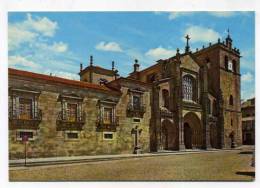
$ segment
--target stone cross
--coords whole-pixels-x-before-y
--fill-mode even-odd
[[[190,38],[189,35],[186,35],[185,39],[186,37],[186,43],[185,52],[189,52],[190,47],[189,46],[189,42]]]

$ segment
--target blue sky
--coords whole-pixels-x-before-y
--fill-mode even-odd
[[[243,100],[254,96],[255,90],[255,57],[254,53],[255,49],[255,17],[254,12],[51,12],[19,12],[10,12],[8,18],[8,23],[9,67],[46,74],[52,74],[63,77],[73,79],[79,79],[78,75],[80,63],[83,63],[84,67],[88,65],[90,55],[94,55],[94,64],[107,68],[111,68],[111,62],[114,60],[121,76],[126,76],[132,71],[134,59],[138,59],[143,69],[155,63],[156,59],[167,58],[176,54],[176,48],[184,49],[185,45],[184,35],[188,34],[191,36],[190,45],[193,51],[197,48],[202,48],[203,45],[207,46],[209,42],[216,43],[218,38],[224,40],[227,34],[227,29],[229,27],[234,46],[240,49],[242,57],[241,60],[241,85],[242,89],[241,94]]]

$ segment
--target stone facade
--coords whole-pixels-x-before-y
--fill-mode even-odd
[[[254,145],[255,143],[255,98],[251,98],[253,99],[248,99],[248,100],[243,102],[241,106],[242,116],[242,126],[243,140],[243,144],[248,145]]]
[[[93,57],[90,58],[90,65],[84,69],[80,65],[80,81],[76,81],[13,69],[9,69],[9,151],[11,159],[22,158],[24,154],[24,145],[22,140],[28,139],[28,157],[46,157],[108,154],[154,152],[164,150],[202,149],[219,148],[229,148],[241,145],[242,139],[240,93],[240,53],[238,49],[232,47],[231,37],[229,35],[224,43],[219,41],[193,53],[189,50],[188,37],[184,53],[180,54],[178,48],[176,55],[167,59],[158,61],[152,66],[140,71],[138,61],[135,59],[134,70],[127,78],[119,77],[118,72],[114,67],[114,62],[111,70],[106,69],[93,65]]]

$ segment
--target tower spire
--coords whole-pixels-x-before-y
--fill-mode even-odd
[[[114,68],[115,65],[115,62],[113,60],[112,63],[112,70],[114,71],[115,66]]]
[[[190,39],[189,35],[187,34],[185,38],[186,38],[186,44],[185,51],[186,53],[190,51],[189,41]]]
[[[93,56],[91,54],[90,59],[90,66],[93,66]]]
[[[230,34],[230,32],[229,27],[227,30],[228,34],[226,38],[226,46],[231,49],[232,47],[232,40]]]

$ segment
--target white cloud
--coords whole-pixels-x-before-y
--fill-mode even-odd
[[[192,43],[199,42],[212,42],[217,41],[218,38],[221,38],[220,34],[217,32],[210,28],[203,27],[201,26],[196,26],[192,25],[185,29],[184,35],[186,35],[188,34],[191,38],[190,42]],[[182,38],[183,41],[186,39]]]
[[[241,78],[242,81],[245,82],[249,82],[253,81],[253,76],[250,72],[246,72],[248,73],[242,75]]]
[[[26,30],[25,30],[15,26],[16,25],[9,25],[8,32],[8,44],[9,50],[13,50],[17,48],[22,44],[27,42],[31,42],[35,40],[35,39],[38,35],[39,34]]]
[[[74,53],[69,50],[69,45],[62,41],[56,42],[58,41],[53,40],[56,31],[58,27],[58,23],[53,21],[46,17],[33,17],[32,15],[28,14],[26,19],[18,22],[13,23],[9,23],[9,67],[11,67],[34,72],[43,73],[49,74],[51,72],[55,75],[71,79],[77,79],[78,77],[77,73],[79,70],[79,58]]]
[[[237,15],[236,12],[230,11],[210,11],[205,13],[208,14],[208,15],[220,18],[224,17],[225,18],[231,17]],[[183,12],[179,11],[181,12],[170,12],[168,16],[169,21],[170,20],[174,20],[180,17],[189,16],[191,16],[197,13],[195,12]],[[242,14],[246,14],[246,12],[239,12]],[[159,15],[160,14],[155,12],[155,14]],[[197,12],[200,13],[202,12]]]
[[[149,56],[153,58],[158,59],[169,58],[175,55],[176,53],[176,51],[175,50],[171,50],[164,48],[160,46],[159,47],[152,49],[148,50],[145,54],[147,56]]]
[[[57,31],[58,26],[57,22],[52,21],[46,17],[40,18],[41,17],[36,17],[34,20],[31,15],[32,14],[27,14],[27,20],[25,20],[22,24],[22,26],[29,30],[33,30],[42,34],[45,36],[51,37],[54,36],[56,29]]]
[[[14,50],[20,47],[20,45],[24,44],[25,43],[33,43],[39,37],[53,37],[55,33],[58,28],[58,26],[57,22],[52,21],[49,19],[45,17],[41,18],[39,17],[33,18],[31,14],[27,14],[27,16],[26,20],[22,21],[23,22],[10,23],[8,29],[8,40],[9,50]]]
[[[121,52],[123,51],[119,44],[115,42],[107,42],[107,43],[103,41],[99,43],[98,43],[95,48],[98,50],[107,51],[117,52]]]
[[[173,12],[169,13],[169,17],[168,15],[169,20],[173,20],[179,17],[184,16],[189,16],[193,14],[193,12]]]
[[[68,45],[62,42],[57,42],[59,43],[54,42],[53,46],[52,44],[52,49],[57,52],[66,52],[68,48]]]
[[[74,73],[63,71],[57,71],[47,70],[43,73],[45,74],[55,76],[68,79],[75,80],[79,80],[78,75]]]
[[[67,44],[63,42],[54,42],[54,43],[50,45],[45,43],[38,42],[34,44],[35,46],[36,47],[40,49],[40,50],[44,50],[49,52],[50,53],[62,53],[67,51],[68,49],[68,44]]]
[[[235,12],[229,11],[213,11],[208,13],[211,15],[217,17],[226,17],[224,18],[229,17],[235,16]]]
[[[25,67],[23,68],[36,69],[40,68],[40,65],[39,65],[34,62],[29,60],[24,57],[17,55],[13,56],[9,56],[8,58],[8,62],[11,67],[20,66]]]

